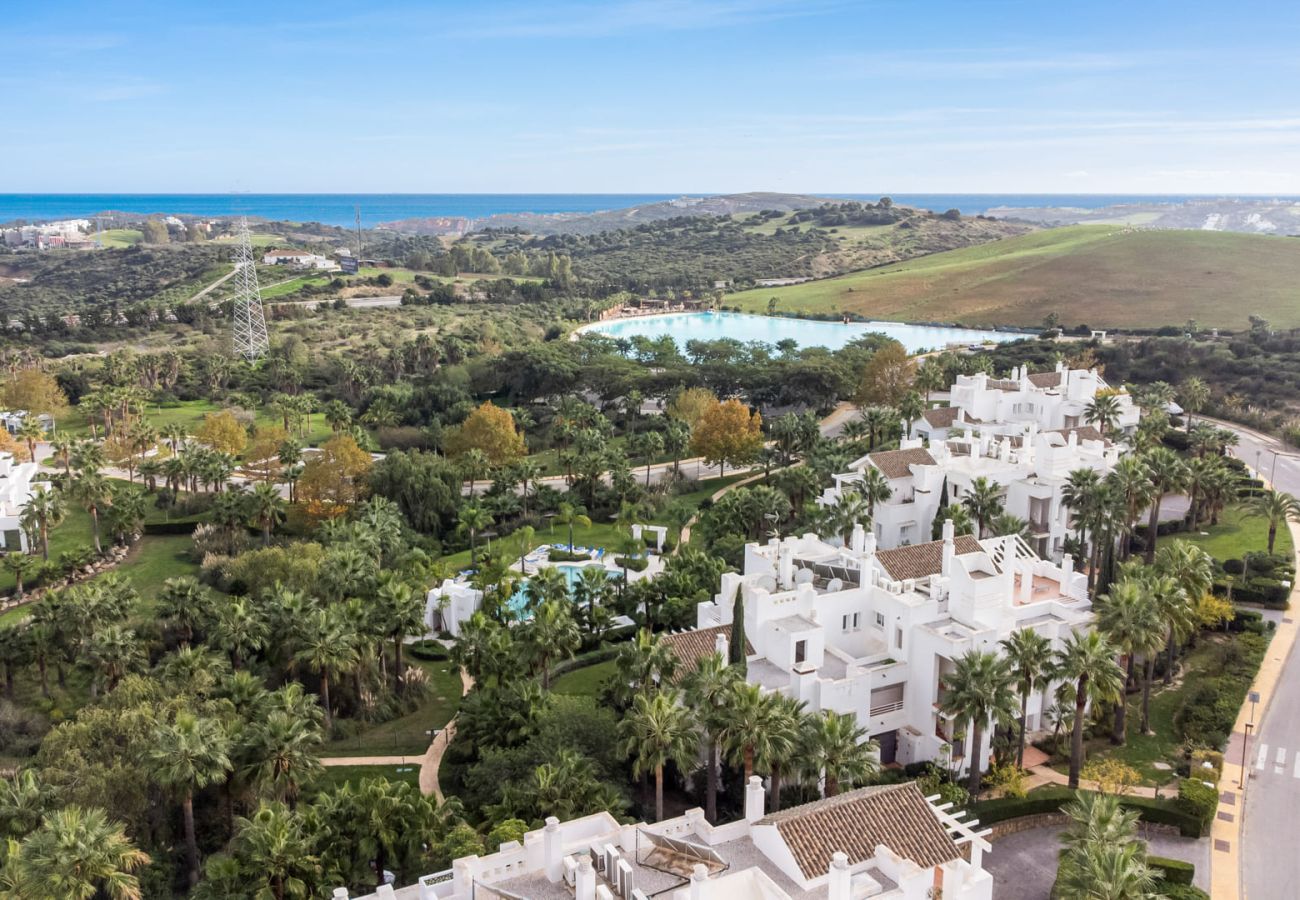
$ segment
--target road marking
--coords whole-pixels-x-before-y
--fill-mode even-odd
[[[1268,744],[1261,743],[1258,748],[1258,752],[1255,767],[1258,770],[1263,770],[1267,758]]]
[[[1276,774],[1283,774],[1286,754],[1286,749],[1279,747],[1276,754],[1274,770]]]

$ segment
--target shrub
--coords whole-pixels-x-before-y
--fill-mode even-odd
[[[631,571],[639,572],[643,571],[647,568],[649,563],[647,559],[643,557],[621,557],[615,557],[615,564],[620,567],[625,568]]]
[[[1167,883],[1157,884],[1157,895],[1170,900],[1210,900],[1209,894],[1192,885]]]
[[[552,548],[548,554],[548,559],[553,562],[570,562],[585,561],[591,558],[589,553],[578,553]]]
[[[1242,559],[1236,558],[1224,560],[1222,565],[1224,572],[1229,575],[1238,576],[1242,574],[1244,570],[1244,563]]]
[[[1192,752],[1191,757],[1191,771],[1201,773],[1202,778],[1211,769],[1214,774],[1214,780],[1216,784],[1222,776],[1222,772],[1224,761],[1224,755],[1220,751],[1205,749],[1199,749]]]
[[[427,661],[446,661],[449,657],[448,650],[442,643],[435,641],[423,640],[412,643],[406,648],[410,655],[417,659]]]
[[[1180,782],[1178,802],[1193,816],[1200,822],[1202,832],[1209,828],[1216,812],[1219,800],[1217,788],[1194,775]]]
[[[1194,864],[1184,861],[1156,856],[1147,856],[1147,865],[1160,871],[1163,875],[1163,884],[1191,885],[1194,879],[1195,869]]]

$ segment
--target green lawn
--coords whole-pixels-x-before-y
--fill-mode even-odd
[[[206,400],[192,400],[165,404],[147,404],[143,414],[153,427],[160,430],[171,424],[179,424],[192,432],[201,424],[206,414],[220,411],[225,406]],[[330,437],[332,432],[320,413],[314,413],[309,418],[304,441],[309,446],[319,445]],[[64,434],[76,437],[89,436],[90,430],[84,416],[74,409],[58,425]],[[282,421],[273,408],[261,408],[253,412],[255,425],[281,425]]]
[[[551,684],[551,691],[559,694],[595,697],[605,681],[615,674],[616,666],[612,659],[567,672],[555,678]]]
[[[322,775],[313,783],[313,791],[327,791],[347,783],[356,785],[364,779],[382,778],[395,782],[406,782],[418,787],[419,775],[419,767],[418,762],[403,766],[331,766],[324,769]]]
[[[461,682],[459,674],[448,661],[436,662],[416,660],[406,655],[403,660],[423,668],[430,675],[430,692],[425,702],[412,713],[377,725],[351,737],[331,742],[322,751],[321,756],[418,756],[424,754],[433,738],[425,732],[444,727],[456,713],[461,699]]]
[[[1247,506],[1234,506],[1223,510],[1217,526],[1201,525],[1196,532],[1178,534],[1173,538],[1187,541],[1200,547],[1220,561],[1228,559],[1241,559],[1246,552],[1264,552],[1267,548],[1268,521],[1256,514]],[[1290,558],[1294,552],[1289,531],[1284,525],[1277,530],[1274,553]]]
[[[93,236],[97,237],[105,248],[123,248],[135,245],[143,240],[143,232],[137,229],[121,228],[117,229],[107,229]]]

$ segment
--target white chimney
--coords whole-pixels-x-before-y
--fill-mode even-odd
[[[545,871],[547,879],[553,883],[559,882],[563,876],[563,850],[560,831],[559,821],[557,817],[551,816],[546,819],[543,835],[544,841],[544,853]]]
[[[848,864],[848,856],[843,852],[837,851],[833,854],[829,870],[827,900],[851,900],[851,875]]]
[[[865,530],[861,522],[856,522],[853,527],[851,537],[851,548],[854,553],[860,554],[864,552],[865,548]]]
[[[590,855],[584,854],[579,858],[575,884],[575,900],[595,900],[596,880],[596,875]]]
[[[868,557],[874,557],[877,549],[877,540],[874,532],[867,532],[864,537],[863,550],[863,554]]]
[[[945,519],[942,532],[943,544],[941,562],[941,575],[946,578],[951,575],[952,564],[955,556],[955,527],[952,519]]]
[[[715,646],[714,650],[721,658],[723,665],[727,665],[729,658],[729,642],[725,632],[719,632],[715,637]]]
[[[706,866],[702,864],[696,864],[693,869],[693,873],[690,880],[690,900],[705,900],[708,896],[708,871]]]
[[[793,567],[792,552],[788,543],[782,543],[778,549],[778,574],[779,586],[783,589],[787,590],[793,587]]]
[[[765,802],[762,780],[759,776],[755,775],[750,777],[745,789],[745,817],[748,822],[753,823],[763,818]]]
[[[1060,565],[1062,575],[1062,585],[1068,582],[1073,573],[1074,561],[1071,554],[1067,553],[1063,555]]]
[[[349,900],[349,890],[345,887],[333,888],[332,895],[333,900]]]

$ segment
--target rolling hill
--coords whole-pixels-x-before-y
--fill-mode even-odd
[[[1300,239],[1202,231],[1132,231],[1109,226],[1081,225],[1036,232],[789,287],[756,289],[729,295],[724,302],[751,311],[766,311],[770,298],[776,297],[780,311],[816,313],[850,312],[888,320],[953,322],[971,325],[1038,325],[1053,311],[1067,327],[1085,324],[1099,328],[1154,328],[1196,320],[1202,325],[1242,330],[1252,314],[1261,315],[1277,327],[1300,327]]]

